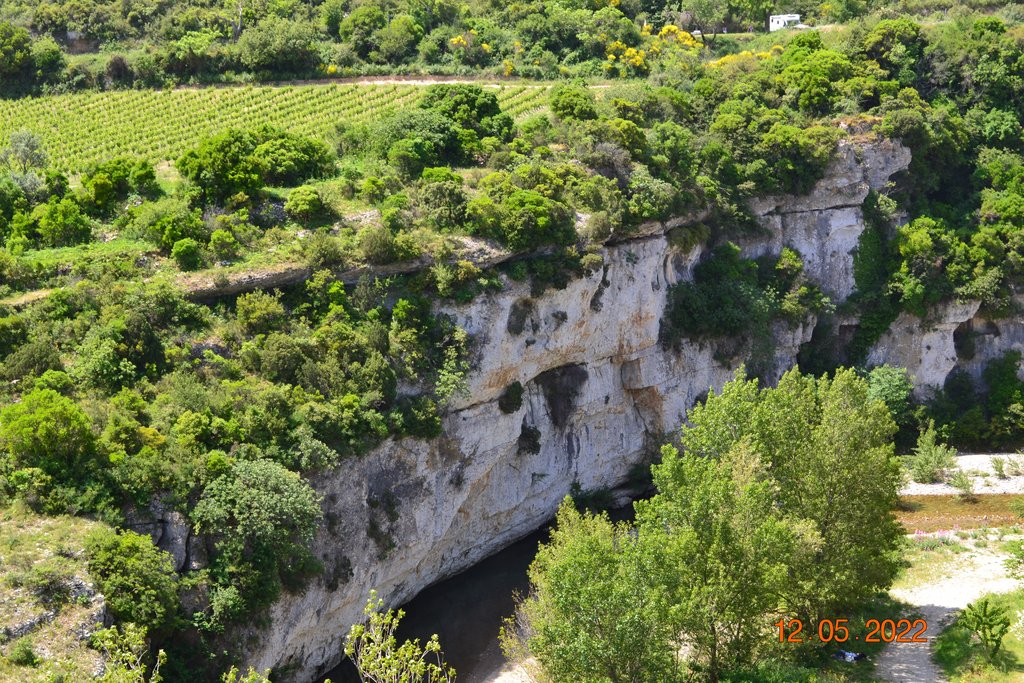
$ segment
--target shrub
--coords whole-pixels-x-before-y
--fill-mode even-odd
[[[591,120],[597,118],[597,113],[594,96],[590,89],[581,85],[566,85],[558,86],[551,94],[550,103],[552,112],[559,118],[565,120]]]
[[[991,662],[1000,651],[1004,637],[1009,632],[1011,621],[1006,610],[991,604],[988,598],[983,598],[965,607],[958,619],[958,623],[973,633],[977,635],[983,647],[987,659]]]
[[[304,185],[292,190],[285,203],[284,207],[289,216],[303,223],[307,223],[323,210],[323,203],[319,193],[315,187]]]
[[[149,536],[126,530],[118,533],[110,529],[94,531],[86,540],[87,567],[97,582],[98,589],[103,593],[112,616],[121,621],[127,621],[152,629],[164,628],[170,624],[177,610],[177,575],[170,555],[154,546]]]
[[[237,255],[239,247],[239,243],[231,232],[227,230],[220,229],[214,231],[210,237],[209,246],[215,257],[219,260],[229,260],[233,258]]]
[[[0,447],[6,469],[38,468],[58,482],[79,486],[87,482],[96,465],[96,444],[89,417],[74,401],[48,388],[25,393],[20,402],[9,405],[0,410]]]
[[[184,238],[175,242],[171,251],[171,256],[181,270],[186,271],[196,270],[202,266],[203,262],[202,248],[199,242],[191,238]]]
[[[264,334],[281,327],[285,323],[286,311],[281,301],[279,293],[270,294],[259,290],[239,296],[236,303],[236,318],[245,333],[250,335]]]
[[[1006,460],[1001,457],[992,457],[990,461],[994,473],[998,479],[1004,479],[1008,478],[1006,471]]]
[[[504,413],[509,414],[516,412],[521,408],[522,404],[523,387],[521,383],[516,381],[505,388],[498,400],[499,409]]]
[[[8,661],[17,666],[35,667],[40,663],[40,659],[35,653],[31,639],[24,637],[17,640],[11,647],[7,656]]]
[[[217,533],[216,552],[213,559],[214,576],[219,577],[218,588],[236,592],[250,609],[269,605],[277,596],[283,583],[310,572],[315,561],[306,546],[311,541],[322,516],[318,495],[300,476],[269,460],[260,459],[252,461],[236,461],[229,472],[221,475],[206,487],[192,514],[198,533]]]
[[[52,247],[68,246],[88,241],[91,235],[91,223],[81,212],[78,203],[68,197],[61,199],[53,197],[46,204],[39,207],[33,213],[33,217],[37,217],[38,229],[40,239],[44,245]]]
[[[361,257],[370,264],[381,265],[393,262],[397,259],[397,250],[395,242],[395,237],[389,229],[380,225],[371,225],[361,229],[357,236],[357,244]]]
[[[972,477],[963,470],[957,470],[952,476],[949,483],[958,491],[957,496],[963,502],[974,502],[975,496]]]
[[[911,478],[918,483],[940,483],[946,478],[947,472],[955,466],[955,460],[956,450],[948,446],[938,442],[938,436],[933,423],[931,423],[919,437],[913,455],[909,457]]]

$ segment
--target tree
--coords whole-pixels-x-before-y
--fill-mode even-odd
[[[103,652],[104,670],[96,679],[100,683],[159,683],[163,680],[159,670],[166,661],[166,656],[163,650],[158,651],[154,661],[150,659],[146,628],[132,624],[126,624],[96,631],[91,637],[91,646]],[[151,666],[146,662],[153,661]]]
[[[201,141],[197,147],[188,151],[177,160],[176,165],[183,176],[198,185],[207,200],[224,200],[238,193],[253,194],[264,186],[263,175],[264,169],[252,154],[258,143],[248,132],[232,129]]]
[[[150,537],[126,530],[119,533],[105,528],[92,533],[86,540],[87,565],[90,573],[96,580],[99,591],[104,594],[110,614],[120,621],[127,621],[151,630],[165,628],[170,625],[178,606],[177,587],[177,575],[170,555],[154,546]]]
[[[269,605],[278,596],[283,582],[289,582],[310,572],[315,562],[308,548],[322,516],[319,496],[299,475],[270,460],[238,460],[223,474],[207,485],[191,514],[197,532],[214,535],[216,549],[212,569],[217,580],[213,597],[214,620],[222,623],[249,610]]]
[[[901,478],[892,443],[895,426],[884,403],[868,399],[868,384],[852,370],[840,369],[831,377],[813,378],[794,369],[783,375],[776,388],[762,390],[754,416],[751,437],[778,484],[778,500],[783,513],[804,521],[818,541],[812,560],[793,566],[788,587],[790,604],[810,624],[891,584],[899,567],[899,545],[903,532],[894,515]]]
[[[189,271],[196,270],[202,265],[203,257],[201,244],[192,238],[184,238],[175,242],[171,250],[171,256],[175,261],[180,269],[184,271]]]
[[[811,555],[799,525],[791,525],[776,505],[777,489],[749,438],[737,441],[721,459],[708,458],[667,446],[662,449],[663,462],[653,468],[657,496],[637,505],[641,535],[659,567],[653,572],[668,597],[673,625],[685,635],[709,680],[717,681],[724,670],[752,661],[764,639],[765,617],[779,607],[779,595],[785,591],[791,566]]]
[[[673,628],[662,588],[653,574],[645,547],[636,540],[627,524],[613,524],[605,515],[579,514],[568,497],[560,507],[549,543],[542,544],[530,568],[531,595],[517,606],[519,625],[509,619],[502,631],[503,648],[510,657],[525,651],[537,658],[554,683],[618,681],[624,683],[668,681],[677,670],[678,631]]]
[[[9,169],[23,176],[33,170],[41,170],[47,166],[47,157],[40,137],[31,131],[21,130],[11,133],[8,146],[0,151],[0,162]]]
[[[354,663],[363,683],[452,683],[455,679],[455,670],[445,663],[437,634],[433,635],[422,647],[418,640],[406,640],[400,646],[394,633],[404,615],[403,611],[383,610],[383,601],[373,591],[363,612],[367,622],[352,626],[345,640],[344,652]]]
[[[868,399],[882,401],[889,409],[891,416],[897,425],[906,424],[911,417],[911,396],[913,389],[913,384],[905,368],[883,365],[872,369],[868,375]]]
[[[237,44],[239,59],[244,66],[253,71],[270,71],[279,73],[302,74],[315,66],[318,58],[315,42],[317,38],[318,31],[316,27],[308,22],[296,21],[272,15],[263,19],[257,24],[242,33]]]
[[[0,448],[4,458],[2,468],[7,471],[25,468],[38,468],[58,482],[79,486],[87,481],[97,464],[95,439],[88,416],[74,401],[48,388],[25,393],[20,402],[9,405],[0,410]]]
[[[305,224],[323,209],[323,204],[319,193],[314,186],[305,185],[294,189],[289,194],[284,207],[286,212],[295,219]]]
[[[776,0],[740,0],[730,5],[738,12],[754,21],[760,22],[766,32],[770,30],[770,16],[776,5]]]
[[[83,215],[77,202],[70,197],[62,198],[52,197],[45,205],[39,206],[33,214],[37,218],[39,236],[42,243],[47,246],[54,247],[72,245],[88,241],[91,235],[91,221]]]
[[[597,114],[594,95],[586,86],[563,84],[554,89],[550,97],[551,110],[557,117],[563,120],[591,120],[597,118]]]
[[[389,24],[377,33],[376,38],[379,47],[377,51],[380,61],[392,64],[399,64],[412,54],[423,35],[423,29],[412,16],[401,14],[391,20]]]
[[[690,17],[690,23],[693,27],[701,32],[701,40],[709,47],[713,46],[718,33],[722,27],[729,12],[730,1],[724,0],[684,0],[682,4],[683,11],[688,12]]]
[[[26,29],[14,26],[10,22],[4,21],[0,23],[0,84],[6,85],[16,83],[24,76],[31,63],[31,37]]]

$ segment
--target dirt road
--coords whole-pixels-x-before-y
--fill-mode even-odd
[[[893,589],[891,593],[894,597],[915,606],[921,617],[927,621],[929,642],[939,634],[956,612],[985,594],[1013,591],[1018,587],[1018,582],[1007,576],[1003,562],[1006,556],[989,551],[976,549],[962,554],[949,568],[940,579],[917,586]],[[892,643],[883,650],[876,662],[876,678],[897,683],[933,683],[947,680],[940,669],[931,659],[931,643]]]

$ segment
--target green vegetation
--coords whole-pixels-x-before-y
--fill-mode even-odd
[[[364,611],[366,623],[353,625],[346,637],[344,647],[345,655],[351,658],[362,681],[401,681],[411,683],[451,683],[455,681],[456,671],[445,663],[439,640],[435,633],[422,647],[418,640],[406,640],[399,645],[394,633],[404,615],[403,611],[383,610],[383,600],[377,599],[376,592],[372,592]]]
[[[0,145],[12,131],[29,130],[39,136],[53,166],[71,173],[82,173],[89,165],[125,155],[137,156],[153,162],[175,160],[197,141],[230,130],[266,125],[307,137],[328,137],[338,122],[357,123],[386,116],[421,99],[425,87],[414,85],[345,85],[329,84],[311,85],[186,89],[168,91],[146,90],[60,94],[28,99],[0,99]],[[546,106],[546,85],[510,85],[493,88],[504,110],[513,116],[521,116]],[[189,125],[182,125],[181,116],[187,116]]]
[[[681,681],[684,670],[712,682],[756,664],[788,658],[772,648],[771,623],[776,616],[795,615],[809,625],[858,607],[891,584],[897,573],[901,531],[891,514],[900,481],[891,441],[895,427],[883,403],[868,399],[868,384],[851,371],[839,371],[834,377],[816,379],[793,370],[783,376],[776,388],[759,388],[756,381],[738,377],[691,411],[680,435],[680,448],[664,446],[661,463],[654,466],[655,497],[637,504],[637,525],[614,524],[604,515],[580,514],[568,500],[562,505],[551,541],[543,546],[530,569],[531,591],[504,630],[505,651],[514,656],[533,655],[553,681],[598,680]],[[813,651],[789,651],[789,657],[813,659]],[[683,641],[691,652],[684,663],[676,656]],[[858,509],[856,520],[844,511]]]
[[[1024,644],[1017,629],[1013,627],[1024,604],[1024,591],[1015,591],[1010,593],[987,596],[980,599],[961,612],[953,623],[942,632],[935,644],[935,658],[951,680],[960,683],[980,682],[984,681],[994,683],[1017,680],[1024,671]]]

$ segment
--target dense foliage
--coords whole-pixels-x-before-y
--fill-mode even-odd
[[[530,569],[531,593],[520,605],[519,622],[506,626],[505,645],[536,657],[553,681],[688,681],[684,668],[699,679],[713,681],[767,657],[786,658],[772,649],[771,622],[780,615],[795,615],[811,626],[849,610],[892,582],[898,570],[901,530],[892,513],[901,479],[891,440],[896,428],[884,403],[869,398],[868,383],[847,369],[819,379],[793,371],[784,375],[776,388],[764,388],[740,376],[692,410],[680,436],[680,448],[664,446],[662,462],[654,467],[655,497],[637,504],[637,525],[613,524],[604,516],[577,513],[568,501],[561,507],[551,541],[543,546]],[[693,652],[684,665],[676,655],[683,643]]]

